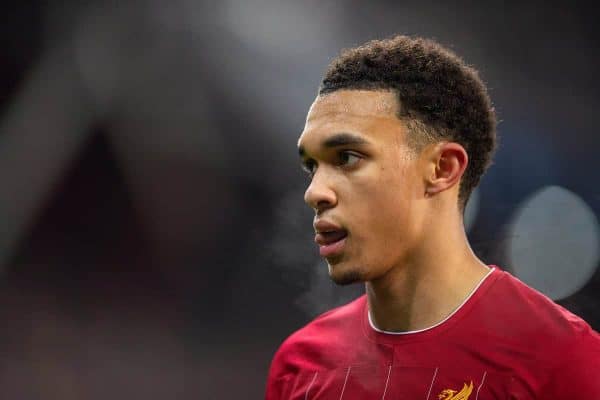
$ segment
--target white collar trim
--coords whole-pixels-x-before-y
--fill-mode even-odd
[[[368,318],[369,324],[373,330],[380,333],[392,335],[405,335],[418,333],[426,331],[434,328],[441,325],[447,321],[461,309],[476,292],[486,279],[495,271],[496,267],[491,267],[490,271],[485,275],[477,285],[459,306],[451,313],[445,318],[441,321],[432,326],[418,330],[398,332],[388,331],[383,330],[376,327],[373,322],[371,317],[370,310],[368,312]]]

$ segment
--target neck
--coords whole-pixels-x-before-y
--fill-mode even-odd
[[[421,245],[414,257],[391,269],[383,276],[366,283],[367,298],[372,321],[378,329],[397,332],[419,330],[433,326],[442,321],[458,308],[477,286],[489,271],[488,267],[478,259],[472,251],[460,222],[454,232],[427,232],[428,240]]]

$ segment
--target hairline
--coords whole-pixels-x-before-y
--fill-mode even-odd
[[[410,110],[406,109],[403,105],[400,92],[397,88],[386,86],[382,84],[378,85],[365,85],[365,87],[346,87],[342,86],[325,90],[327,91],[319,90],[318,97],[324,97],[342,90],[355,91],[388,92],[394,94],[394,98],[397,106],[397,112],[394,114],[397,119],[405,124],[409,133],[407,136],[407,146],[417,154],[418,154],[428,145],[442,141],[445,136],[451,137],[451,135],[444,135],[439,128],[427,123],[417,116],[411,115]]]

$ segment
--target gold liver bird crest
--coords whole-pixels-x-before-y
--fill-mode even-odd
[[[446,389],[441,392],[438,397],[439,400],[467,400],[472,392],[473,388],[473,382],[471,381],[469,385],[465,383],[460,391],[457,392],[456,390]]]

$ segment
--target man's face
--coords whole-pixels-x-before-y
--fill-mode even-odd
[[[305,201],[315,212],[316,240],[319,244],[321,255],[327,259],[331,278],[337,283],[344,284],[381,278],[391,269],[411,261],[410,257],[422,234],[425,186],[422,177],[422,162],[417,154],[406,145],[406,125],[397,117],[398,105],[395,93],[388,91],[342,90],[316,98],[310,109],[305,127],[298,144],[304,166],[311,172],[312,180],[305,193]]]

